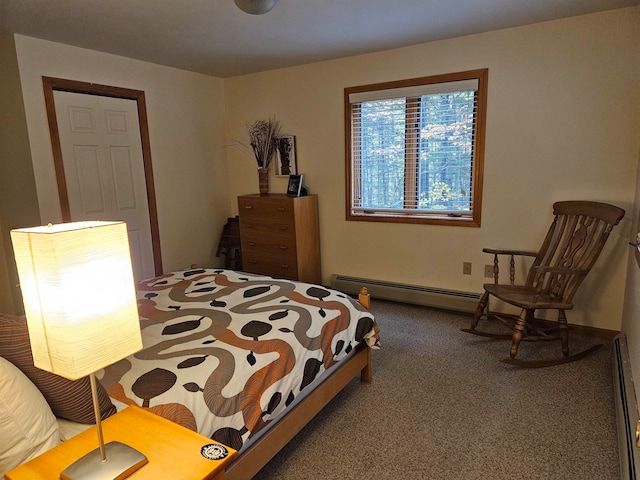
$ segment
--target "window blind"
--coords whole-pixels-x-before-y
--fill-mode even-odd
[[[460,91],[477,91],[479,83],[477,79],[471,79],[467,80],[455,81],[448,82],[418,85],[404,87],[349,93],[349,99],[350,103],[357,103],[397,98],[416,97],[427,95]]]
[[[472,183],[478,80],[471,80],[413,87],[362,92],[349,95],[351,106],[352,206],[354,211],[412,214],[431,212],[449,215],[466,215],[472,211]]]

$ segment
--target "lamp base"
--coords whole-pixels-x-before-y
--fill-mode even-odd
[[[60,475],[60,480],[120,480],[125,478],[137,470],[148,462],[147,458],[143,454],[131,447],[119,442],[110,442],[105,445],[106,461],[101,461],[101,454],[99,448],[90,452],[66,468]]]

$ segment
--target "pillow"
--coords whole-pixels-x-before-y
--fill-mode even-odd
[[[20,369],[36,386],[44,396],[55,416],[63,418],[80,423],[90,424],[95,423],[90,381],[88,377],[73,381],[38,368],[34,366],[32,357],[26,318],[0,313],[0,356],[8,360]],[[105,390],[100,383],[96,382],[101,418],[104,419],[115,413],[116,409]]]
[[[42,394],[28,378],[16,367],[10,362],[0,356],[0,479],[6,473],[26,461],[47,451],[60,443],[60,438],[58,426],[56,419]]]

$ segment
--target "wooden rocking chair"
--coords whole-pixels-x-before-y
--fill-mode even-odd
[[[461,329],[465,332],[495,338],[512,339],[510,357],[500,361],[513,365],[529,367],[542,367],[565,363],[583,358],[603,346],[597,345],[569,356],[569,331],[565,311],[573,307],[572,300],[579,287],[597,259],[612,229],[623,218],[625,211],[618,207],[602,203],[586,201],[563,201],[553,204],[555,217],[539,252],[487,249],[482,251],[494,255],[494,284],[484,284],[484,292],[475,311],[470,329]],[[515,359],[521,340],[530,341],[560,340],[563,355],[556,359],[531,361]],[[515,285],[515,259],[519,256],[536,257],[528,272],[525,285]],[[476,330],[480,318],[498,320],[512,329],[513,333],[506,335]],[[522,310],[519,315],[489,311],[488,304],[490,295]],[[499,284],[499,258],[502,254],[510,257],[510,284]],[[535,310],[558,310],[557,325],[535,317]]]

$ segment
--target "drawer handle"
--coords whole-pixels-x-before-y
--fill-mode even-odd
[[[258,263],[257,262],[257,260],[253,260],[253,259],[249,261],[249,263],[254,264]]]
[[[283,250],[288,250],[288,246],[283,246],[285,245],[281,246],[280,245],[279,249],[285,251]]]
[[[253,208],[253,206],[249,205],[245,205],[244,208],[248,210],[254,209]]]
[[[281,231],[285,231],[289,228],[286,226],[279,226],[278,230],[279,229]]]
[[[289,267],[289,265],[287,264],[281,264],[281,268],[286,269],[290,268]]]
[[[284,211],[287,210],[283,207],[278,207],[277,210],[280,211]]]
[[[254,224],[246,224],[246,228],[254,228]]]
[[[250,246],[254,246],[256,245],[255,242],[248,242],[246,243]]]

